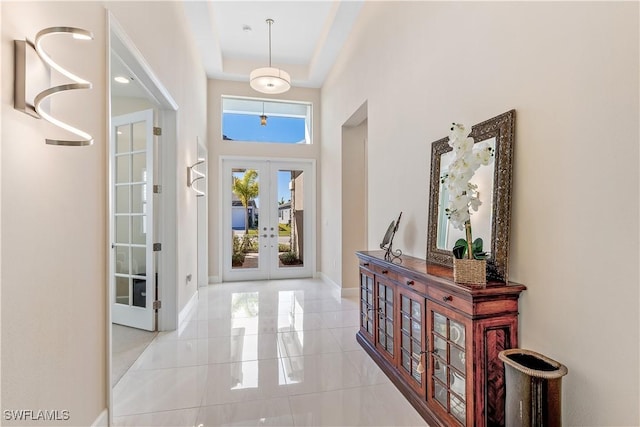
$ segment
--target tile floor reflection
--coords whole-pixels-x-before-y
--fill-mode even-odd
[[[246,282],[213,285],[200,290],[198,305],[180,330],[159,334],[114,388],[114,426],[422,426],[427,425],[356,342],[355,335],[358,329],[358,304],[356,298],[341,298],[335,288],[319,280],[299,280]]]

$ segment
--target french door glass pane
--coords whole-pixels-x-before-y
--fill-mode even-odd
[[[116,277],[116,287],[115,298],[117,303],[128,305],[129,303],[129,277]]]
[[[231,225],[232,241],[231,256],[232,269],[257,269],[259,265],[259,202],[260,180],[259,173],[253,169],[232,169],[232,188],[228,189],[232,192],[231,215]]]
[[[115,175],[115,179],[116,183],[126,183],[130,182],[130,162],[131,156],[127,155],[120,155],[115,158],[115,169],[116,167]]]
[[[116,153],[128,152],[132,150],[130,150],[131,145],[130,124],[119,126],[116,129]]]
[[[116,261],[115,272],[118,274],[130,274],[129,253],[129,248],[127,247],[120,246],[115,248],[116,252]]]
[[[300,267],[304,267],[304,216],[305,212],[304,199],[304,172],[299,170],[278,170],[277,174],[278,220],[278,231],[277,235],[278,249],[279,267],[283,268]]]
[[[123,185],[115,187],[115,213],[129,213],[129,198],[130,192],[129,194],[130,187],[127,185]]]
[[[115,220],[115,258],[116,288],[115,295],[116,303],[141,307],[146,307],[147,277],[147,193],[148,189],[147,180],[147,125],[145,121],[116,127],[115,162],[115,169],[114,206],[116,215]]]
[[[132,151],[146,150],[146,122],[137,122],[132,125],[132,143],[133,141]]]

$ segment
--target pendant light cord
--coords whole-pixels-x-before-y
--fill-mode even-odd
[[[269,44],[269,67],[272,67],[271,54],[271,25],[273,24],[274,20],[269,18],[265,21],[268,23],[269,27],[269,38],[268,36]]]

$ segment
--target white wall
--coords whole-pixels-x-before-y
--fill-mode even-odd
[[[211,79],[208,84],[208,159],[209,219],[209,271],[211,281],[219,281],[221,276],[220,254],[221,250],[220,221],[221,208],[220,181],[220,157],[225,156],[244,156],[260,158],[288,158],[319,159],[321,135],[320,116],[320,89],[302,88],[292,87],[289,91],[281,95],[268,95],[260,93],[252,89],[247,82],[226,81]],[[222,140],[221,123],[221,99],[222,95],[311,102],[313,110],[312,124],[313,128],[313,144],[302,144],[298,145],[262,143],[241,143]],[[321,220],[318,216],[316,221],[319,229]],[[315,244],[319,248],[320,233]],[[320,253],[318,248],[315,253]]]
[[[322,271],[339,283],[341,270],[331,264],[331,256],[341,245],[341,205],[341,127],[365,100],[368,106],[368,239],[371,250],[399,209],[405,213],[394,245],[411,255],[424,258],[426,244],[430,143],[447,135],[449,122],[476,123],[512,109],[517,109],[510,263],[510,278],[527,286],[520,300],[520,345],[547,355],[569,366],[569,375],[562,382],[565,426],[639,426],[639,294],[638,290],[639,180],[639,85],[638,2],[546,2],[367,2],[347,43],[322,90],[321,202],[322,210]]]
[[[91,425],[107,406],[107,312],[107,187],[108,142],[107,137],[107,34],[105,2],[12,2],[2,1],[1,6],[2,38],[1,50],[2,98],[1,182],[0,203],[2,207],[1,261],[2,319],[2,409],[69,409],[71,419],[58,425]],[[181,2],[107,2],[107,6],[141,52],[150,66],[178,104],[178,147],[175,161],[178,174],[178,310],[195,294],[197,280],[185,285],[186,274],[196,274],[196,197],[186,186],[186,166],[196,160],[196,136],[204,138],[206,131],[206,76],[186,28]],[[62,41],[47,50],[62,63],[93,83],[93,90],[61,95],[53,100],[54,112],[91,133],[95,139],[94,146],[79,148],[46,146],[44,137],[62,136],[57,129],[42,120],[36,120],[13,109],[13,39],[33,38],[39,29],[62,25],[76,26],[93,31],[96,39],[79,47],[76,41],[72,50]]]
[[[106,374],[107,352],[106,341],[107,214],[106,63],[106,22],[103,8],[97,3],[75,3],[72,8],[68,3],[1,2],[2,25],[1,63],[2,73],[2,190],[2,260],[2,409],[69,409],[70,419],[57,425],[90,425],[105,408],[108,383]],[[94,83],[93,90],[57,95],[52,104],[54,113],[94,135],[95,143],[89,147],[60,147],[45,145],[45,137],[69,137],[43,120],[37,120],[13,109],[13,39],[32,39],[40,29],[58,25],[78,26],[93,31],[94,41],[81,43],[63,38],[47,40],[48,52],[79,75]],[[3,425],[30,424],[5,420],[3,415]]]

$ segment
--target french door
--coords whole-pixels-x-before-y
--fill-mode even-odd
[[[154,210],[153,188],[154,168],[153,110],[147,110],[112,118],[111,165],[111,230],[112,254],[110,266],[110,275],[112,291],[112,322],[151,331],[156,329],[154,307],[156,288],[156,266],[153,248],[154,228],[153,214]]]
[[[223,244],[223,281],[309,277],[313,275],[315,255],[315,237],[313,232],[315,222],[314,189],[314,163],[310,161],[284,161],[224,159],[222,168]]]

